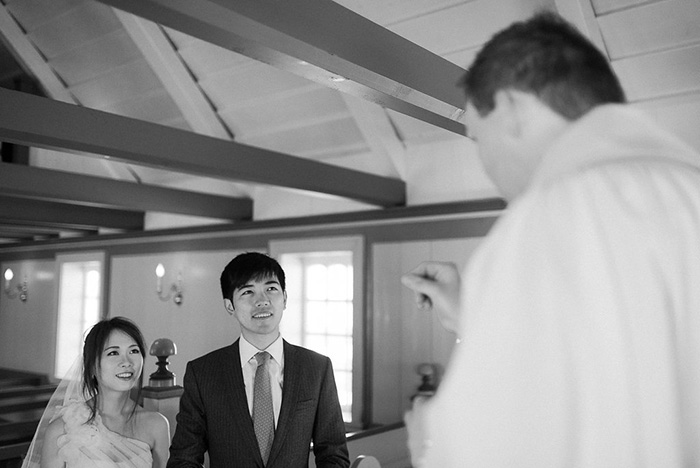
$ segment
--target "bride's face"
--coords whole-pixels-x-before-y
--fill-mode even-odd
[[[118,330],[113,330],[110,334],[101,353],[97,373],[97,380],[101,390],[108,388],[118,391],[129,391],[137,384],[142,371],[144,358],[136,341],[127,334]]]

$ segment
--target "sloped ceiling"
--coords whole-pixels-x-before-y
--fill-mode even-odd
[[[426,158],[451,152],[473,158],[474,146],[463,137],[461,93],[455,84],[481,44],[496,30],[541,8],[555,8],[579,26],[610,57],[632,101],[640,104],[699,93],[700,14],[697,0],[638,1],[630,0],[284,0],[0,0],[0,29],[4,50],[0,50],[0,141],[4,141],[0,180],[0,238],[7,242],[224,222],[307,214],[300,199],[325,213],[385,209],[434,201],[425,194],[437,187],[444,192],[439,201],[459,201],[499,195],[473,166],[434,168]],[[466,172],[472,192],[457,189],[453,173]]]

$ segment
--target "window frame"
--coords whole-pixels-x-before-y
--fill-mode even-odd
[[[95,262],[99,264],[98,268],[100,277],[99,280],[99,295],[97,321],[106,318],[106,309],[105,305],[106,297],[106,274],[105,276],[107,256],[104,251],[95,251],[82,253],[56,254],[56,276],[57,280],[56,287],[56,322],[53,367],[52,375],[57,378],[59,352],[58,352],[60,344],[61,307],[64,291],[62,291],[63,280],[62,275],[64,264]],[[80,336],[78,350],[82,350],[83,341],[86,336]]]
[[[364,408],[366,403],[364,394],[365,366],[364,358],[365,324],[365,300],[364,291],[365,269],[365,242],[363,236],[343,236],[339,237],[319,237],[299,239],[279,240],[270,240],[268,244],[269,255],[279,260],[283,254],[300,254],[317,252],[352,251],[353,281],[353,334],[352,397],[352,407],[351,411],[352,421],[346,424],[347,429],[359,429],[363,427]]]

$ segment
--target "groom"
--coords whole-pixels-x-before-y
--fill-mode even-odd
[[[312,441],[316,467],[349,467],[344,424],[337,394],[331,362],[328,358],[307,349],[289,344],[280,335],[279,326],[286,303],[285,274],[277,261],[261,253],[250,252],[239,255],[228,264],[221,275],[221,286],[226,310],[238,320],[242,336],[232,344],[189,362],[183,380],[184,392],[181,398],[176,430],[170,449],[168,468],[202,466],[205,452],[209,452],[210,468],[233,466],[307,468]],[[263,414],[269,414],[269,421],[260,421]],[[270,406],[263,408],[263,400]]]

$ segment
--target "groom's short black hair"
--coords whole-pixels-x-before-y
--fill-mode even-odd
[[[273,258],[265,254],[257,252],[247,252],[237,256],[227,264],[220,277],[221,288],[224,299],[232,300],[233,294],[236,289],[246,284],[251,280],[261,280],[269,278],[276,278],[280,285],[283,291],[286,291],[285,274],[279,263]]]

